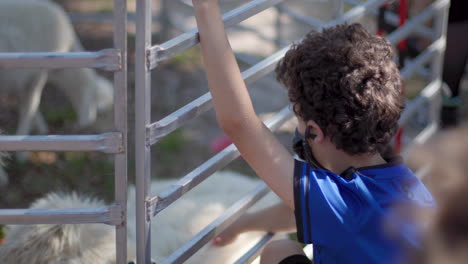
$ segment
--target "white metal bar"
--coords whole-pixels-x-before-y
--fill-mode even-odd
[[[416,145],[420,145],[424,144],[437,133],[439,127],[437,123],[438,122],[432,122],[421,131],[413,140],[409,145],[405,146],[403,153],[402,151],[402,156],[405,160],[408,157],[410,149],[414,146]]]
[[[114,14],[110,13],[68,13],[68,15],[73,24],[78,23],[86,23],[107,24],[113,24],[114,22]],[[130,24],[136,24],[137,17],[135,13],[128,13],[127,16],[127,23]],[[153,15],[152,20],[153,21],[157,21],[159,17],[158,15]]]
[[[170,255],[169,257],[162,262],[162,264],[172,264],[183,263],[198,250],[231,224],[249,208],[269,192],[269,188],[263,183],[262,183],[257,187],[248,195],[234,204],[222,215],[201,231],[192,239]]]
[[[446,42],[446,34],[448,18],[448,13],[450,2],[449,0],[441,1],[444,5],[442,8],[437,10],[434,19],[434,24],[433,28],[435,33],[435,39],[439,39],[443,41],[443,44],[441,48],[437,49],[435,56],[433,56],[431,64],[431,81],[442,81],[442,74],[444,57]],[[414,140],[417,145],[419,141],[425,140],[424,135],[428,138],[433,134],[438,131],[440,119],[440,110],[442,106],[442,93],[440,88],[429,102],[430,108],[429,114],[430,126],[431,130],[421,136],[419,136]],[[440,86],[442,88],[442,82]]]
[[[135,149],[136,205],[136,222],[137,264],[147,264],[151,262],[151,257],[150,220],[147,216],[147,210],[145,201],[148,195],[150,183],[151,161],[150,148],[146,143],[146,127],[151,119],[151,78],[149,69],[147,52],[151,44],[151,20],[152,0],[137,0],[137,15],[138,19],[136,27],[135,66]]]
[[[120,50],[120,60],[121,70],[114,73],[114,126],[117,131],[120,131],[122,138],[122,147],[123,151],[114,156],[114,170],[115,180],[114,195],[115,203],[121,206],[121,214],[125,220],[116,226],[116,264],[127,264],[127,185],[128,163],[127,134],[128,130],[127,117],[127,0],[114,0],[113,14],[114,18],[114,28],[113,39],[115,48]]]
[[[66,135],[22,136],[21,135],[15,136],[0,136],[0,151],[98,151],[106,153],[121,153],[123,150],[123,141],[121,133],[113,132],[97,135]]]
[[[420,54],[414,59],[405,65],[405,66],[401,71],[401,77],[405,80],[412,76],[413,73],[418,71],[418,69],[419,69],[431,60],[434,55],[440,50],[444,50],[445,48],[445,40],[446,39],[442,38],[435,41]]]
[[[267,233],[266,235],[247,252],[241,257],[236,261],[235,260],[234,264],[239,264],[250,263],[257,258],[260,254],[260,252],[269,241],[273,238],[274,234],[272,233]]]
[[[416,172],[415,174],[417,178],[420,178],[418,179],[423,180],[430,172],[432,168],[431,165],[428,164],[424,166],[417,171]]]
[[[427,28],[422,25],[419,25],[416,29],[415,27],[414,33],[418,35],[429,39],[433,39],[433,34],[431,30]],[[398,15],[390,13],[391,12],[386,12],[385,14],[385,18],[390,24],[394,26],[398,26],[399,24],[399,19]],[[345,0],[348,4],[355,5],[359,5],[363,2],[361,2],[357,0]],[[378,10],[376,9],[372,9],[368,10],[368,14],[370,14],[376,16],[378,15]],[[410,20],[412,19],[411,17]]]
[[[152,217],[167,207],[187,192],[192,189],[215,172],[220,169],[239,156],[239,152],[235,146],[232,144],[198,167],[189,173],[176,183],[160,193],[159,195],[148,200],[149,213],[149,217]],[[265,122],[265,124],[270,130],[275,131],[283,124],[293,116],[292,112],[289,107],[285,107],[280,111]]]
[[[450,0],[438,0],[432,4],[421,13],[405,23],[405,25],[399,28],[386,37],[392,44],[396,44],[403,39],[408,37],[417,27],[427,21],[439,11],[448,7]]]
[[[120,56],[121,58],[120,50],[116,49],[106,49],[95,52],[68,52],[64,53],[52,52],[22,52],[0,53],[0,69],[27,68],[46,68],[50,69],[61,68],[97,68],[109,71],[116,71],[121,69],[120,61],[121,62]]]
[[[429,39],[433,39],[434,37],[434,35],[432,31],[421,24],[414,28],[414,32],[411,32],[425,38]],[[399,19],[398,15],[390,13],[391,12],[386,12],[385,15],[385,19],[389,22],[394,26],[398,26],[399,24]],[[375,14],[377,14],[377,10],[375,10]],[[410,21],[414,18],[411,18]]]
[[[412,115],[414,115],[419,108],[426,102],[428,102],[441,90],[442,84],[440,80],[435,80],[428,84],[421,92],[417,97],[408,103],[406,107],[399,120],[399,126],[405,126],[410,119]]]
[[[328,23],[323,27],[325,28],[330,27],[346,22],[353,22],[357,20],[363,16],[369,11],[378,7],[384,3],[388,1],[389,0],[370,0],[366,2],[359,6],[354,7],[342,16]]]
[[[96,223],[100,223],[112,225],[119,225],[124,221],[123,216],[121,213],[122,209],[120,205],[113,205],[106,207],[99,208],[73,209],[4,209],[0,210],[0,223],[5,224],[18,225],[41,224],[75,224]]]
[[[278,10],[290,16],[296,20],[297,21],[310,26],[316,29],[317,29],[323,26],[326,22],[316,18],[303,15],[299,13],[284,5],[278,5]]]
[[[147,143],[151,145],[155,144],[158,140],[172,132],[187,122],[197,117],[212,108],[212,98],[209,92],[200,97],[162,119],[148,126],[147,131],[148,136]],[[289,47],[284,48],[253,66],[242,73],[244,80],[247,85],[252,83],[274,70],[278,61],[282,58],[289,48]]]
[[[159,63],[172,57],[177,54],[198,44],[199,40],[198,29],[194,29],[166,42],[162,44],[151,47],[149,57],[149,65],[150,69],[156,68]],[[231,27],[275,5],[284,0],[254,0],[223,15],[223,20],[226,27]]]

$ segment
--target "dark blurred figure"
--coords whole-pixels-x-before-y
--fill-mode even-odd
[[[441,124],[442,128],[448,128],[458,125],[460,118],[459,108],[460,108],[462,101],[460,95],[460,90],[461,82],[463,77],[468,56],[468,17],[467,0],[452,0],[449,14],[447,32],[447,43],[443,68],[443,80],[449,87],[452,93],[450,97],[444,98],[441,114]]]
[[[457,264],[468,263],[468,168],[468,128],[467,124],[455,130],[447,130],[431,144],[413,150],[410,156],[409,164],[430,164],[431,168],[424,179],[431,191],[438,205],[437,210],[432,212],[419,212],[415,215],[419,221],[427,224],[423,233],[423,240],[422,249],[417,252],[412,252],[409,264]]]

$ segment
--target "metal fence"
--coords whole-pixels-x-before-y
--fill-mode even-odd
[[[156,196],[152,196],[148,191],[151,172],[150,147],[162,138],[212,108],[211,94],[207,93],[169,115],[151,124],[150,109],[150,77],[151,71],[156,69],[160,63],[198,44],[198,29],[189,31],[159,45],[153,45],[150,40],[151,11],[151,0],[137,0],[136,77],[136,89],[135,93],[136,103],[136,177],[137,197],[136,201],[137,213],[137,263],[149,263],[151,242],[150,235],[150,224],[153,217],[215,172],[239,156],[237,149],[232,145],[217,154],[183,177],[174,185]],[[412,33],[431,38],[432,44],[416,58],[408,62],[401,72],[404,80],[416,73],[422,73],[430,82],[418,96],[407,104],[407,108],[400,121],[400,126],[405,127],[419,108],[429,105],[430,116],[427,125],[418,136],[414,137],[413,143],[422,143],[438,130],[438,111],[440,107],[442,82],[441,77],[442,58],[445,47],[445,33],[449,0],[438,0],[416,16],[408,20],[406,24],[386,36],[394,45]],[[163,263],[182,263],[218,234],[267,192],[266,186],[262,184],[251,193],[235,204],[224,214],[200,232],[188,242],[170,255]],[[315,29],[332,26],[340,23],[354,21],[367,14],[376,14],[378,7],[388,1],[384,0],[370,0],[364,2],[350,0],[346,3],[353,5],[351,9],[339,15],[333,21],[326,23],[316,19],[303,16],[283,6],[279,6],[280,10]],[[223,15],[223,19],[226,27],[232,27],[264,10],[280,4],[282,0],[253,0]],[[290,46],[287,46],[242,72],[245,83],[250,84],[271,72]],[[293,116],[286,105],[285,108],[266,121],[266,125],[273,131]],[[254,258],[265,243],[272,237],[269,233],[251,250],[236,263],[248,263]],[[388,13],[387,18],[392,24],[398,24],[398,18]],[[434,17],[433,28],[427,28],[423,24]],[[429,62],[429,71],[424,68]],[[339,7],[342,12],[343,6]]]
[[[0,136],[0,151],[99,151],[115,155],[115,202],[105,208],[66,210],[0,210],[0,223],[7,224],[103,223],[116,226],[116,241],[117,263],[126,263],[127,229],[126,223],[127,179],[127,56],[126,29],[127,21],[126,0],[114,0],[114,48],[95,52],[57,53],[0,53],[0,68],[20,68],[27,67],[50,68],[84,67],[99,68],[114,72],[114,117],[115,131],[98,135],[12,136]],[[151,263],[150,249],[151,245],[150,230],[152,218],[211,175],[228,164],[240,155],[232,144],[181,178],[179,182],[155,196],[149,193],[151,177],[151,147],[159,140],[212,108],[211,94],[207,93],[158,121],[151,124],[150,108],[151,104],[151,70],[157,70],[160,63],[199,43],[197,28],[158,45],[151,44],[152,0],[137,0],[135,67],[135,138],[137,263]],[[416,58],[407,62],[401,72],[404,80],[417,73],[426,77],[429,83],[415,99],[409,101],[400,121],[400,126],[406,126],[418,109],[426,106],[430,113],[428,125],[409,143],[413,144],[424,143],[438,128],[438,111],[440,107],[442,58],[445,47],[446,24],[449,0],[438,0],[409,21],[386,37],[394,44],[414,33],[432,39],[432,44]],[[388,0],[345,1],[351,8],[347,11],[340,5],[336,18],[328,23],[298,14],[281,4],[283,0],[253,0],[223,15],[226,27],[234,26],[266,9],[275,7],[298,21],[318,30],[347,21],[354,21],[367,14],[376,14],[378,7]],[[237,202],[220,217],[209,225],[184,245],[170,255],[163,263],[182,263],[234,221],[251,206],[268,192],[268,188],[262,183],[247,196]],[[250,84],[271,72],[290,46],[286,46],[265,59],[253,65],[242,73],[245,83]],[[272,130],[276,130],[293,115],[287,105],[264,123]],[[258,255],[260,250],[273,235],[268,233],[264,238],[236,263],[248,263]],[[399,19],[388,13],[388,20],[396,25]],[[433,28],[428,28],[423,24],[433,18]]]
[[[117,263],[127,263],[127,229],[126,220],[127,186],[127,43],[127,0],[114,0],[114,20],[113,47],[104,50],[93,52],[73,52],[65,53],[43,52],[15,53],[0,53],[0,69],[27,68],[40,68],[44,69],[65,68],[97,68],[112,72],[114,77],[114,130],[107,133],[92,135],[52,135],[30,136],[0,136],[0,151],[97,151],[114,155],[115,193],[114,202],[110,205],[102,208],[80,209],[36,209],[32,210],[24,209],[0,209],[0,224],[14,224],[18,225],[37,224],[77,224],[100,223],[115,226],[116,230],[116,255]]]

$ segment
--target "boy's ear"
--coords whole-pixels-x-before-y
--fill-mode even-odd
[[[308,122],[307,120],[306,126],[309,126],[310,128],[310,133],[313,135],[315,135],[315,137],[313,140],[316,142],[320,142],[324,140],[324,134],[322,130],[315,121],[311,120],[309,120]]]

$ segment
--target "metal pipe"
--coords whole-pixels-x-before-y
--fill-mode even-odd
[[[274,234],[272,233],[267,233],[266,235],[247,252],[241,257],[236,261],[235,260],[234,264],[239,264],[250,263],[257,258],[260,254],[260,252],[269,241],[273,238]]]
[[[45,68],[49,69],[66,68],[96,68],[108,71],[117,71],[121,69],[121,58],[120,50],[116,49],[106,49],[96,52],[68,52],[64,53],[54,52],[16,52],[0,53],[0,69],[29,68]]]
[[[433,34],[431,30],[421,25],[420,25],[415,29],[414,33],[418,35],[426,38],[431,39],[433,38]],[[385,14],[385,20],[389,22],[390,24],[394,26],[398,26],[399,22],[399,18],[397,15],[387,12]],[[349,3],[347,4],[354,5],[358,5],[363,4],[359,1],[355,0],[344,0]],[[369,9],[367,13],[375,16],[379,15],[377,9]]]
[[[304,23],[302,24],[308,25],[316,29],[320,28],[321,27],[325,24],[325,22],[319,19],[317,19],[313,17],[306,16],[299,13],[298,13],[290,8],[283,5],[278,5],[278,10],[290,16],[299,22]]]
[[[183,263],[195,253],[203,246],[210,241],[227,227],[231,224],[249,208],[270,191],[268,187],[263,183],[262,183],[254,189],[251,193],[231,206],[223,215],[219,217],[196,235],[189,241],[174,252],[166,259],[161,264],[172,264]]]
[[[415,72],[421,67],[425,65],[439,50],[441,50],[445,49],[445,39],[439,39],[435,41],[420,54],[414,59],[408,63],[407,64],[401,71],[400,74],[402,79],[406,80],[407,79]]]
[[[136,27],[135,66],[135,161],[136,193],[136,216],[137,264],[147,264],[151,263],[151,257],[150,220],[147,216],[147,210],[145,202],[149,192],[151,165],[151,156],[150,148],[146,143],[146,127],[151,117],[150,113],[151,103],[151,79],[148,62],[148,50],[151,45],[151,0],[137,0],[137,15],[138,19]]]
[[[195,118],[212,108],[212,98],[209,92],[200,97],[162,119],[148,126],[148,144],[153,145],[161,138],[181,127],[182,125]],[[254,82],[269,73],[275,68],[277,63],[284,55],[288,51],[290,46],[284,48],[258,63],[248,69],[242,73],[244,80],[247,85]]]
[[[0,223],[4,224],[19,225],[42,224],[73,224],[100,223],[112,225],[120,225],[124,220],[121,213],[122,209],[120,205],[113,205],[106,207],[99,208],[73,209],[4,209],[0,210]]]
[[[199,38],[198,29],[194,29],[166,42],[162,44],[151,47],[149,54],[150,59],[149,64],[150,69],[156,68],[159,63],[168,59],[179,53],[196,45],[199,43]],[[284,0],[253,0],[223,15],[223,19],[225,27],[231,27],[275,5]]]
[[[159,195],[148,200],[149,205],[151,212],[151,216],[153,217],[174,202],[184,194],[192,189],[215,172],[225,166],[239,156],[239,152],[235,146],[232,144],[198,167],[185,176],[175,184],[160,193]],[[289,107],[285,107],[279,112],[267,120],[265,124],[269,129],[273,131],[277,129],[293,116],[292,112]]]
[[[122,134],[117,132],[111,132],[99,135],[61,135],[29,136],[28,135],[22,136],[0,136],[0,151],[98,151],[106,153],[121,153],[123,150],[123,143]]]
[[[114,33],[113,35],[114,47],[120,51],[120,60],[121,70],[114,73],[114,126],[116,130],[120,132],[121,136],[122,151],[114,156],[114,174],[115,180],[114,195],[115,203],[121,206],[121,214],[124,219],[121,224],[116,226],[116,263],[121,264],[127,263],[127,190],[128,160],[127,137],[128,127],[127,122],[127,31],[127,0],[114,0]]]
[[[386,37],[392,44],[395,44],[407,37],[414,31],[417,26],[424,23],[428,20],[437,12],[442,9],[447,8],[448,4],[449,4],[449,0],[438,0],[432,4],[422,12],[418,15],[414,17],[403,26],[396,30]]]
[[[405,126],[410,119],[410,117],[414,115],[419,108],[426,102],[430,101],[441,89],[441,84],[440,80],[435,80],[427,85],[420,94],[414,99],[408,103],[405,109],[400,118],[398,123],[400,127]]]

